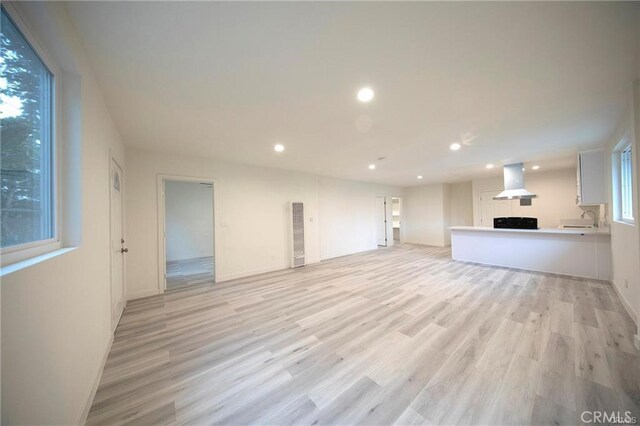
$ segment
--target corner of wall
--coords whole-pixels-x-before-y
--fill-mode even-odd
[[[111,334],[108,342],[107,347],[102,360],[100,364],[99,369],[97,370],[90,388],[89,389],[85,404],[81,412],[78,421],[75,423],[79,425],[84,425],[86,422],[94,399],[101,380],[105,365],[113,343],[114,336],[115,335]]]

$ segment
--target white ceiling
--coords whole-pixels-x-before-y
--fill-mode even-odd
[[[572,166],[575,150],[604,144],[624,110],[632,81],[640,75],[640,3],[333,3],[71,2],[67,4],[109,108],[128,147],[181,153],[367,181],[406,185],[438,181],[453,182],[500,171],[486,171],[485,163],[538,162],[544,169]],[[377,95],[371,104],[358,103],[355,93],[363,86],[371,86]],[[455,140],[464,143],[461,151],[453,152],[447,147]],[[271,146],[283,142],[287,151],[276,155]],[[370,163],[377,163],[376,171],[367,170]]]

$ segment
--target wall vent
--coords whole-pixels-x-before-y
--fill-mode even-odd
[[[302,202],[291,202],[290,212],[291,216],[291,267],[294,268],[306,265],[305,264],[305,255],[304,232],[304,208]]]

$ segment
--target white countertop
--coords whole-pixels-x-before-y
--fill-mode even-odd
[[[486,227],[462,226],[455,226],[448,228],[453,231],[473,231],[496,232],[544,234],[558,234],[581,235],[610,235],[610,231],[609,227],[597,228],[583,228],[579,229],[573,228],[551,228],[529,229],[510,229]]]

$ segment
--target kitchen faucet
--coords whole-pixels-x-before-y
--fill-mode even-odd
[[[593,210],[586,210],[582,213],[581,217],[583,220],[587,213],[589,213],[593,214],[593,219],[594,221],[593,226],[598,228],[597,215]]]

